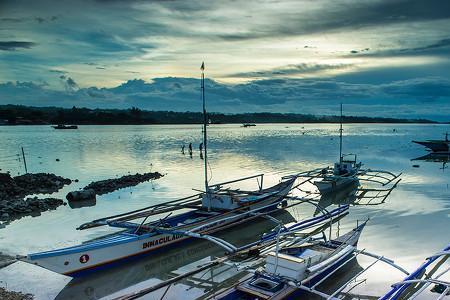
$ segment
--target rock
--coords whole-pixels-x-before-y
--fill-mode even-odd
[[[153,172],[141,174],[137,173],[134,175],[128,175],[115,179],[110,179],[93,182],[88,185],[83,189],[94,189],[96,194],[100,195],[112,192],[119,189],[137,185],[140,183],[154,179],[157,179],[163,176],[163,175],[157,172]]]
[[[69,192],[66,196],[66,199],[70,201],[96,200],[96,193],[94,189],[83,189],[85,190]]]
[[[5,300],[31,300],[34,298],[33,295],[29,294],[24,294],[19,292],[9,291],[2,287],[0,287],[0,299]]]
[[[38,193],[47,194],[53,193],[61,189],[65,185],[70,184],[72,180],[53,174],[41,173],[20,175],[13,178],[8,173],[0,173],[0,200],[18,199],[23,199],[26,195]]]

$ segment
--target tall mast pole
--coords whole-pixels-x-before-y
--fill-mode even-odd
[[[206,197],[208,197],[209,201],[208,210],[212,209],[211,208],[211,200],[209,196],[208,176],[207,173],[207,158],[208,160],[207,153],[207,122],[208,122],[206,109],[205,96],[204,68],[205,69],[204,61],[201,66],[201,72],[202,70],[201,79],[202,100],[203,104],[203,136],[204,158],[204,169],[205,183],[205,187]]]
[[[339,159],[341,165],[342,163],[342,143],[343,125],[342,126],[343,118],[343,111],[342,102],[340,105],[340,130],[339,128],[340,134],[340,146]]]

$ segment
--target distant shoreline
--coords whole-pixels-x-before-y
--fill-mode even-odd
[[[372,124],[379,125],[381,124],[392,125],[449,125],[450,123],[446,122],[435,122],[431,123],[423,122],[346,122],[342,123],[347,125],[362,124]],[[81,126],[149,126],[180,125],[203,125],[200,123],[162,123],[142,124],[144,123],[134,124],[129,123],[127,124],[89,124],[75,124]],[[272,122],[270,123],[254,123],[256,127],[260,125],[299,125],[303,124],[307,125],[312,124],[341,124],[338,122],[280,122]],[[0,122],[0,127],[7,127],[30,126],[53,126],[57,123],[33,124],[29,123],[25,124],[1,124]],[[242,125],[242,123],[214,123],[207,126],[224,125]],[[71,125],[75,123],[67,123],[66,125]]]
[[[199,112],[150,111],[142,110],[134,107],[130,109],[92,109],[84,108],[36,107],[13,105],[0,105],[0,125],[12,126],[17,125],[45,125],[62,124],[67,125],[71,124],[78,125],[189,125],[202,124],[203,120],[203,115]],[[227,114],[212,112],[207,115],[211,124],[242,124],[246,123],[265,124],[335,124],[340,122],[340,116],[330,116],[288,113],[253,113]],[[342,122],[348,124],[450,124],[447,122],[440,122],[424,119],[410,119],[375,117],[355,116],[343,116]]]

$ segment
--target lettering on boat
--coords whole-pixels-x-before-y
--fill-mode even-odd
[[[79,260],[81,264],[82,263],[87,263],[89,260],[89,255],[85,254],[81,256]]]
[[[182,235],[177,235],[175,234],[171,236],[164,236],[158,239],[143,243],[143,247],[142,248],[144,249],[159,245],[164,244],[168,242],[176,240],[184,236]]]

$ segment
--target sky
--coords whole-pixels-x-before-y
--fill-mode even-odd
[[[207,110],[226,113],[249,112],[283,112],[317,114],[338,114],[339,103],[344,103],[344,114],[379,117],[426,118],[441,121],[450,121],[450,0],[325,0],[267,1],[239,0],[230,1],[179,0],[58,0],[0,0],[0,104],[102,108],[129,108],[133,106],[151,110],[200,111],[200,64],[205,61]]]

